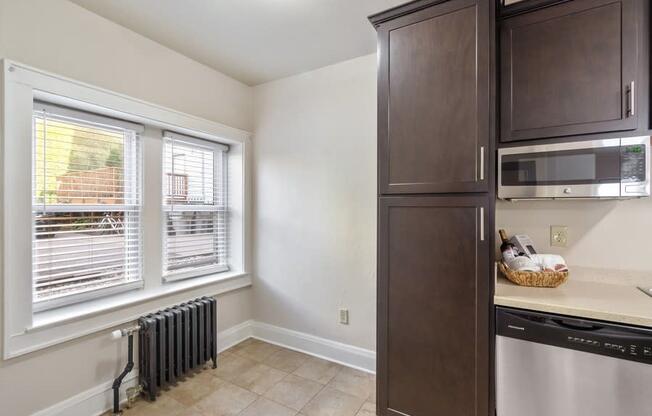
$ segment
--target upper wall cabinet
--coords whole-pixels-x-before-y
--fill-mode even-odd
[[[424,4],[430,6],[404,14],[370,18],[378,29],[380,54],[379,61],[378,110],[379,194],[473,192],[487,192],[487,148],[489,141],[489,117],[490,26],[489,0],[452,0],[447,2],[425,1],[408,4],[408,8]]]
[[[501,127],[500,137],[503,142],[636,129],[647,123],[648,99],[646,65],[648,43],[644,37],[648,25],[646,0],[574,0],[503,20],[500,30]]]

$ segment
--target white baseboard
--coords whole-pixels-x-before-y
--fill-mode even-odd
[[[254,320],[248,320],[218,333],[218,351],[223,351],[239,343],[248,338],[253,336]]]
[[[373,351],[308,334],[260,322],[253,322],[253,337],[291,349],[357,369],[371,373],[375,373],[376,367],[376,353]]]
[[[251,337],[258,339],[364,371],[374,373],[376,356],[375,352],[308,334],[255,321],[249,320],[218,333],[218,350],[222,351]],[[112,407],[113,394],[112,389],[112,380],[85,391],[45,409],[32,414],[32,416],[79,416],[100,415]],[[123,381],[121,389],[121,404],[126,401],[126,388],[137,385],[138,371],[135,367]]]
[[[80,416],[99,415],[112,408],[113,404],[112,380],[85,391],[47,408],[32,414],[32,416]],[[137,384],[138,373],[136,369],[127,375],[123,381],[120,393],[120,397],[121,403],[126,402],[126,388],[133,387]]]

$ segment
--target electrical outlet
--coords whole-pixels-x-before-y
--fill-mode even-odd
[[[340,309],[339,312],[339,320],[340,324],[347,325],[349,324],[349,310],[347,309]]]
[[[566,247],[568,242],[568,226],[550,226],[550,245],[554,247]]]

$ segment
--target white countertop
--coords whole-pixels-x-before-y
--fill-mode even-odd
[[[594,319],[650,327],[652,327],[652,298],[641,291],[634,285],[622,285],[610,283],[573,280],[572,275],[566,283],[556,288],[540,288],[517,286],[503,277],[497,278],[494,300],[496,305],[526,309]]]

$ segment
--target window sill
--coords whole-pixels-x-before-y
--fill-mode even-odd
[[[166,283],[158,287],[148,290],[133,290],[129,292],[63,307],[35,313],[33,319],[32,325],[26,332],[58,325],[72,321],[79,320],[95,315],[106,313],[111,311],[163,297],[172,294],[204,286],[236,279],[248,276],[244,273],[234,272],[232,273],[218,273],[187,280]],[[205,295],[217,295],[234,289],[228,289],[212,293],[208,293]],[[236,288],[247,286],[251,283],[247,283]]]
[[[32,324],[21,333],[9,335],[5,333],[4,359],[11,359],[25,354],[131,322],[146,314],[201,296],[214,296],[251,286],[251,276],[247,273],[236,271],[205,276],[193,279],[163,284],[148,291],[136,290],[118,295],[45,311],[34,314]]]
[[[46,311],[56,310],[60,310],[65,307],[74,305],[91,303],[103,298],[115,297],[126,292],[130,292],[136,290],[143,289],[145,283],[141,280],[125,283],[111,287],[77,294],[73,294],[69,296],[42,301],[34,302],[32,310],[34,315],[45,314]]]
[[[163,281],[166,283],[171,283],[177,281],[189,279],[196,279],[202,276],[210,275],[221,274],[225,273],[230,270],[228,266],[210,266],[210,267],[192,270],[193,271],[173,271],[163,275]]]

